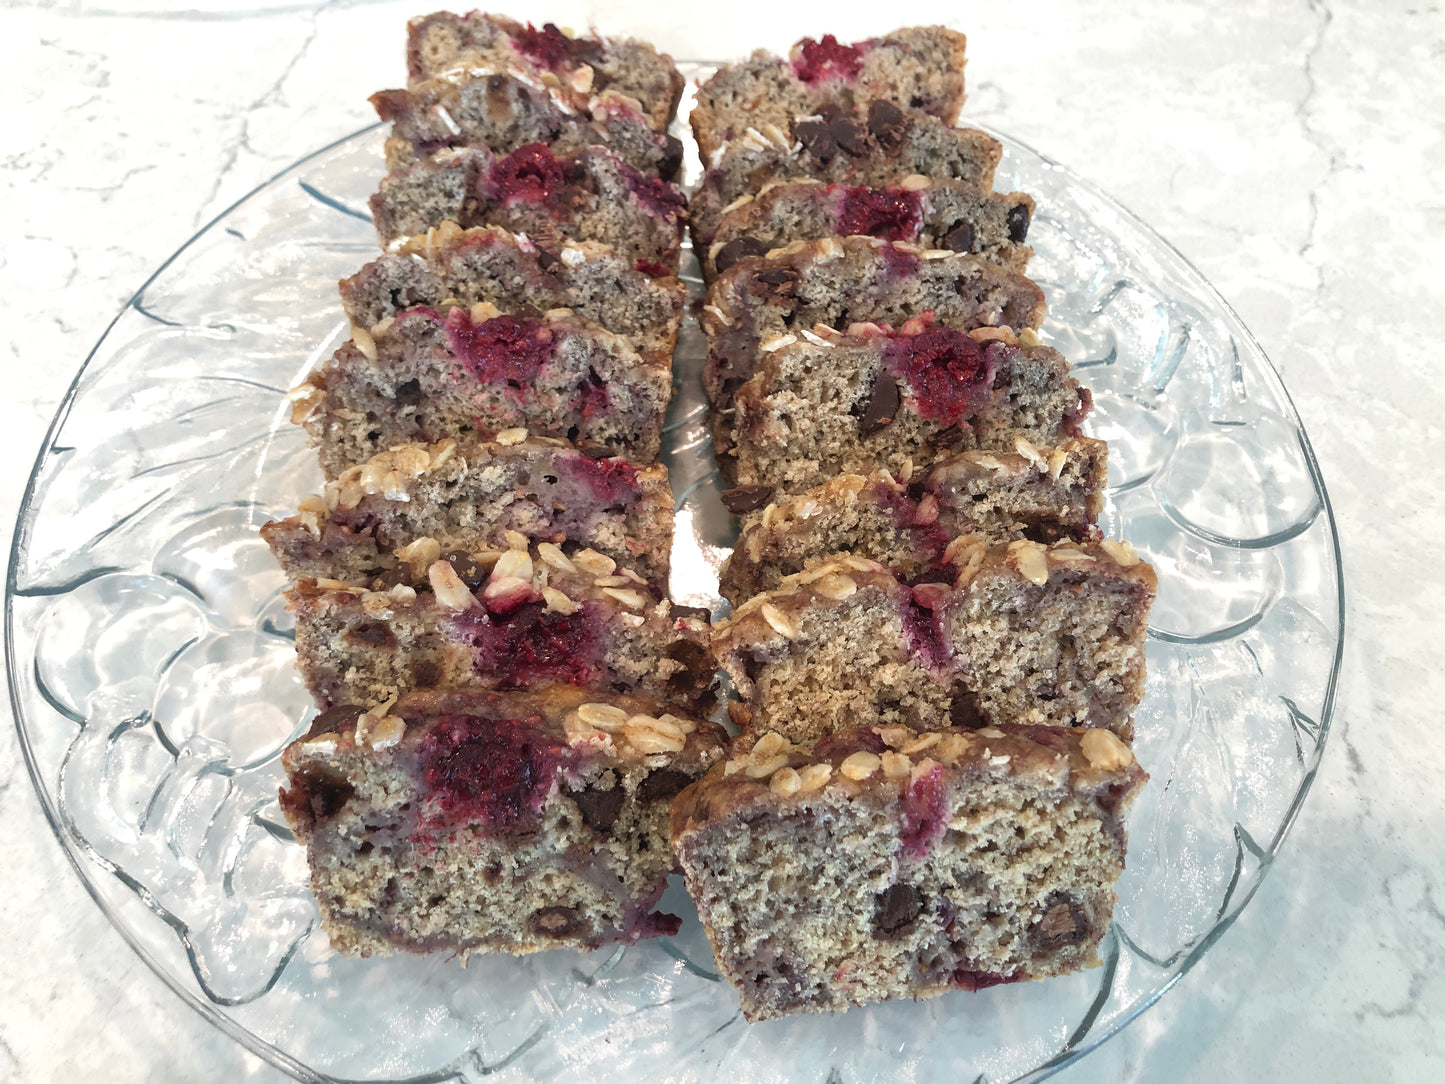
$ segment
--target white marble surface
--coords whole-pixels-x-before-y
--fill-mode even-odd
[[[1315,444],[1337,513],[1346,558],[1349,640],[1336,719],[1320,776],[1281,858],[1242,918],[1191,974],[1123,1034],[1061,1075],[1063,1081],[1417,1081],[1445,1078],[1445,786],[1440,623],[1445,581],[1431,552],[1445,522],[1441,437],[1445,262],[1444,17],[1438,4],[1398,2],[1055,2],[865,6],[512,4],[513,14],[648,35],[681,58],[728,55],[828,28],[854,38],[903,22],[945,19],[970,33],[970,116],[1002,128],[1079,170],[1149,222],[1193,260],[1243,317],[1283,375]],[[367,93],[401,81],[401,22],[422,8],[392,3],[268,4],[237,12],[214,0],[172,13],[127,0],[63,0],[0,10],[0,201],[5,229],[0,280],[12,313],[4,330],[3,444],[13,465],[0,476],[0,522],[11,524],[35,450],[74,370],[137,285],[215,213],[300,156],[370,122]],[[0,914],[6,949],[0,992],[0,1081],[285,1079],[184,1007],[138,960],[92,904],[49,830],[8,727],[0,730],[0,810],[9,843]]]

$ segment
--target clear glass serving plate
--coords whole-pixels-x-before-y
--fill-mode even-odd
[[[163,266],[122,311],[79,373],[39,455],[15,536],[6,594],[9,672],[17,724],[35,787],[58,836],[93,897],[140,955],[184,1001],[253,1050],[303,1080],[436,1081],[589,1079],[894,1081],[1037,1079],[1094,1047],[1142,1012],[1202,955],[1253,896],[1313,780],[1329,725],[1342,635],[1341,568],[1324,485],[1300,422],[1267,358],[1219,296],[1164,240],[1067,170],[1008,138],[997,187],[1036,196],[1032,270],[1050,302],[1046,332],[1094,391],[1093,433],[1111,442],[1109,533],[1131,539],[1160,573],[1136,752],[1153,777],[1131,817],[1131,849],[1101,967],[1072,977],[752,1026],[717,973],[693,907],[675,883],[663,906],[688,917],[678,937],[585,955],[560,950],[530,957],[348,959],[331,952],[306,886],[305,862],[277,807],[281,748],[305,729],[312,711],[292,668],[291,624],[280,599],[283,580],[256,531],[320,487],[319,470],[282,397],[347,334],[334,286],[377,251],[365,201],[380,177],[382,132],[371,128],[306,158],[220,216]],[[679,503],[673,593],[686,602],[716,602],[716,570],[732,542],[703,425],[701,334],[690,318],[683,338],[665,456]]]

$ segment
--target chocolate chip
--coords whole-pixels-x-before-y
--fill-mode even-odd
[[[542,249],[538,249],[536,255],[539,266],[545,271],[550,272],[560,264],[560,257],[553,253]]]
[[[576,447],[582,454],[592,460],[616,457],[616,452],[604,444],[593,441],[582,441],[577,443]]]
[[[370,583],[373,590],[381,592],[389,591],[393,587],[399,585],[411,585],[411,574],[409,566],[404,563],[399,563],[393,567],[376,572],[371,578]]]
[[[438,684],[442,676],[442,669],[436,662],[429,660],[421,660],[413,667],[413,680],[415,687],[424,688],[432,687]]]
[[[303,811],[308,811],[315,820],[327,820],[340,811],[354,793],[354,787],[343,778],[334,778],[308,772],[300,772],[295,777],[293,791],[288,797],[293,803],[297,797],[304,800]]]
[[[890,153],[901,146],[908,126],[908,121],[900,108],[892,103],[885,100],[878,99],[869,104],[867,127],[870,133],[884,151]]]
[[[765,506],[774,492],[774,486],[753,484],[737,487],[722,491],[720,499],[727,510],[736,514],[743,514]]]
[[[528,920],[528,928],[537,935],[561,938],[577,935],[582,929],[581,917],[575,907],[554,906],[541,909],[533,913]]]
[[[398,404],[405,406],[416,406],[421,402],[422,394],[419,380],[414,378],[398,386],[395,393],[395,399]]]
[[[397,638],[389,626],[380,621],[364,620],[358,622],[347,630],[345,637],[348,641],[364,643],[369,646],[391,650],[398,646]]]
[[[642,780],[637,788],[637,796],[640,801],[652,802],[675,795],[692,782],[692,778],[684,772],[676,769],[664,768],[653,771]]]
[[[714,266],[717,273],[721,274],[740,260],[745,258],[765,255],[768,250],[768,246],[756,238],[743,236],[736,238],[724,244],[714,259]]]
[[[817,115],[821,117],[824,122],[830,125],[845,117],[845,110],[837,102],[825,102],[817,111]]]
[[[829,133],[840,148],[850,156],[857,157],[866,153],[867,149],[866,137],[863,127],[851,119],[841,118],[829,124]]]
[[[949,721],[952,726],[974,729],[978,729],[986,725],[987,721],[979,710],[973,693],[960,682],[955,682],[951,691],[952,696],[949,711]]]
[[[1024,242],[1027,236],[1030,224],[1030,215],[1029,208],[1024,204],[1018,204],[1009,210],[1007,217],[1007,225],[1010,239],[1013,243],[1020,244]]]
[[[955,252],[970,253],[974,251],[975,237],[975,231],[973,226],[965,221],[957,225],[943,237],[943,243],[945,247]]]
[[[591,786],[575,791],[567,791],[567,795],[577,806],[584,822],[588,827],[601,834],[609,834],[622,806],[625,796],[623,789],[620,785],[608,790],[601,790]]]
[[[475,591],[479,587],[487,580],[487,573],[466,551],[454,550],[444,554],[444,559],[450,564],[460,580],[471,590]]]
[[[779,297],[793,297],[801,277],[798,271],[790,267],[764,267],[753,272],[752,281],[763,293],[775,295]]]
[[[684,156],[684,148],[682,142],[676,137],[669,135],[664,139],[661,159],[658,166],[658,172],[662,179],[670,182],[676,177],[681,167]]]
[[[875,937],[886,938],[898,935],[913,923],[923,910],[924,898],[915,886],[904,884],[894,884],[882,892],[875,894],[873,924]]]
[[[699,684],[711,684],[711,676],[715,669],[710,651],[702,645],[688,640],[678,640],[667,648],[666,657],[683,665],[683,669],[670,675],[666,683],[667,694],[672,697],[685,697],[695,692]]]
[[[1078,944],[1086,940],[1090,934],[1090,921],[1084,909],[1068,895],[1062,892],[1055,892],[1044,902],[1044,913],[1029,937],[1040,950],[1051,951]]]
[[[357,705],[344,704],[335,706],[317,715],[313,720],[305,736],[309,738],[328,733],[340,733],[348,729],[354,729],[355,722],[366,709]]]
[[[700,618],[705,622],[711,623],[711,612],[708,608],[685,605],[669,601],[669,621],[675,621],[681,619],[696,617]]]
[[[801,144],[804,151],[822,164],[830,162],[838,153],[838,144],[826,121],[806,121],[798,123],[794,126],[794,136]]]
[[[867,436],[884,428],[893,422],[901,403],[901,395],[896,379],[888,373],[880,373],[876,379],[868,399],[859,416],[859,432],[861,436]]]

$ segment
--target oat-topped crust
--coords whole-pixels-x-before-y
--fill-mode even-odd
[[[622,336],[641,354],[670,359],[675,347],[685,288],[675,277],[650,277],[619,257],[608,246],[592,241],[563,241],[555,254],[539,247],[530,239],[492,225],[465,229],[449,221],[395,247],[339,283],[343,306],[354,325],[368,329],[414,305],[442,308],[449,304],[493,303],[503,313],[518,314],[565,308]]]
[[[980,729],[948,727],[922,732],[903,727],[863,727],[838,733],[812,743],[794,744],[773,731],[734,746],[731,757],[715,765],[706,776],[680,794],[671,811],[673,843],[702,824],[730,818],[745,819],[755,811],[804,809],[821,798],[889,804],[900,799],[917,773],[941,764],[950,783],[982,776],[1030,781],[1046,787],[1065,786],[1078,797],[1103,803],[1120,819],[1148,776],[1125,743],[1106,730],[1004,724]]]
[[[474,11],[463,15],[442,11],[408,21],[407,63],[409,80],[415,82],[442,75],[457,68],[483,67],[530,79],[567,95],[576,107],[584,106],[590,94],[608,89],[635,99],[655,129],[664,130],[673,117],[686,82],[669,58],[644,42],[629,38],[606,38],[594,32],[582,36],[548,22],[540,28],[501,16]]]
[[[748,129],[763,130],[769,125],[786,130],[794,119],[812,115],[829,102],[842,101],[865,104],[878,99],[952,122],[964,100],[965,35],[938,26],[904,28],[876,38],[845,45],[829,34],[818,40],[804,38],[795,43],[786,59],[759,49],[749,59],[722,67],[699,87],[690,120],[704,162],[725,142],[742,136]]]

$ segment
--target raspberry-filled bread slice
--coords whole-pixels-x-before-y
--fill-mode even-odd
[[[671,395],[670,359],[641,358],[623,339],[563,309],[536,317],[502,315],[486,301],[470,308],[456,306],[442,312],[417,306],[366,331],[355,327],[352,338],[291,394],[293,415],[319,446],[321,466],[328,479],[397,445],[454,438],[464,447],[517,427],[536,435],[599,445],[638,464],[653,463],[658,457],[663,414]]]
[[[564,242],[556,255],[538,247],[528,238],[493,226],[464,230],[449,221],[379,257],[339,284],[343,304],[353,324],[366,329],[415,305],[439,308],[447,301],[468,306],[485,300],[508,314],[533,313],[565,307],[626,339],[641,356],[670,357],[675,347],[685,290],[677,279],[655,279],[638,271],[606,245],[590,242]]]
[[[1009,727],[972,732],[944,729],[921,733],[868,726],[800,749],[770,736],[718,766],[679,796],[672,810],[672,843],[723,975],[738,988],[744,1015],[750,1022],[902,998],[917,998],[1057,975],[1098,965],[1097,947],[1109,926],[1127,848],[1125,813],[1147,778],[1126,746],[1106,731]]]
[[[594,96],[581,108],[573,107],[565,93],[507,74],[465,69],[413,84],[410,88],[377,92],[369,98],[382,121],[393,124],[385,146],[387,168],[395,171],[437,152],[460,147],[485,147],[502,156],[531,143],[546,143],[562,154],[593,145],[604,145],[633,167],[671,182],[678,175],[683,155],[682,143],[674,137],[653,129],[636,100],[608,90]]]
[[[778,587],[782,579],[834,555],[848,553],[882,563],[907,580],[925,577],[943,562],[950,543],[961,536],[976,536],[994,543],[1026,538],[1049,543],[1060,540],[1096,541],[1107,476],[1107,445],[1084,437],[1053,447],[1036,447],[1019,437],[1014,452],[968,451],[945,460],[919,477],[908,463],[897,478],[887,472],[845,474],[790,498],[773,502],[774,487],[757,485],[723,492],[723,503],[744,516],[741,535],[721,574],[720,593],[735,606],[755,594]]]
[[[675,864],[669,844],[669,812],[675,793],[724,755],[725,733],[682,707],[642,698],[556,686],[535,692],[433,691],[413,693],[385,710],[366,714],[359,705],[341,705],[316,717],[308,733],[282,753],[288,782],[281,794],[282,809],[307,854],[312,888],[332,947],[347,955],[370,956],[409,951],[525,953],[563,947],[583,950],[678,932],[680,918],[654,910]]]
[[[958,575],[948,582],[907,585],[879,563],[852,556],[840,557],[784,579],[778,589],[751,597],[713,631],[713,651],[744,700],[733,708],[736,721],[756,733],[777,729],[791,740],[812,740],[866,719],[924,730],[943,725],[1025,724],[1103,727],[1130,738],[1131,716],[1143,693],[1145,632],[1156,583],[1153,571],[1123,543],[1043,545],[1025,540],[993,546],[969,539],[948,554]]]
[[[907,243],[893,243],[863,235],[797,242],[763,256],[742,259],[716,278],[709,291],[701,322],[710,342],[703,384],[714,407],[726,407],[732,391],[751,376],[762,355],[819,324],[841,331],[860,321],[897,326],[928,312],[939,325],[963,330],[1005,326],[1016,331],[1037,328],[1046,314],[1042,290],[1020,274],[969,254],[925,250]]]
[[[515,534],[511,550],[443,553],[437,541],[425,537],[398,552],[400,559],[383,582],[353,583],[331,579],[301,579],[285,596],[296,619],[297,665],[306,686],[322,709],[345,703],[374,705],[417,688],[537,688],[552,682],[660,697],[704,708],[712,704],[715,670],[708,647],[708,622],[701,611],[675,606],[650,588],[641,576],[590,549],[569,555],[551,542],[526,548],[527,539]]]
[[[521,235],[550,256],[560,257],[568,243],[590,241],[605,245],[630,266],[656,278],[677,272],[686,198],[676,186],[637,171],[603,147],[591,147],[569,154],[556,154],[544,144],[528,144],[499,159],[483,148],[443,151],[385,178],[371,200],[372,213],[384,245],[451,223],[467,228],[491,224]]]
[[[583,107],[591,95],[607,89],[637,100],[653,128],[663,131],[674,117],[685,82],[669,56],[638,40],[605,38],[595,34],[576,36],[548,22],[540,28],[501,16],[472,11],[464,16],[443,11],[415,18],[408,23],[408,80],[419,82],[459,68],[481,68],[524,76],[569,93],[572,104]]]
[[[725,215],[710,245],[704,251],[703,270],[710,277],[746,257],[759,256],[796,241],[835,236],[866,235],[888,241],[910,242],[929,250],[944,250],[972,254],[1023,273],[1033,252],[1025,243],[1035,204],[1025,193],[994,194],[957,181],[934,181],[917,174],[892,187],[864,187],[797,181],[766,187],[755,199]]]
[[[979,130],[953,127],[933,117],[906,113],[890,102],[878,100],[848,112],[832,102],[822,107],[817,115],[794,120],[789,127],[752,130],[718,148],[708,160],[703,183],[690,202],[690,226],[699,250],[709,247],[725,214],[742,206],[766,185],[804,179],[866,187],[886,187],[916,176],[939,180],[956,180],[988,191],[1003,150],[996,139]]]
[[[865,474],[880,466],[896,475],[909,467],[924,468],[964,450],[978,449],[1016,450],[1019,437],[1034,445],[1053,445],[1077,436],[1089,402],[1060,353],[1041,344],[1025,345],[995,328],[965,332],[935,324],[924,316],[895,327],[862,323],[841,334],[823,324],[764,344],[755,373],[734,393],[730,413],[719,413],[714,437],[724,472],[739,486],[769,485],[780,493],[795,494],[844,473]]]
[[[690,122],[705,162],[719,146],[742,135],[750,128],[761,131],[769,124],[785,131],[794,119],[817,114],[828,102],[847,101],[861,105],[880,99],[952,123],[964,100],[965,35],[940,26],[903,28],[883,36],[850,44],[838,42],[833,35],[797,41],[786,59],[759,49],[747,60],[723,67],[699,87]]]
[[[596,446],[583,450],[567,441],[510,434],[506,440],[475,444],[463,454],[449,437],[432,445],[403,445],[348,468],[326,486],[323,496],[304,499],[297,515],[267,524],[260,530],[289,579],[324,578],[388,589],[403,560],[395,554],[423,539],[433,539],[443,552],[509,548],[509,532],[559,545],[566,552],[588,547],[639,572],[655,590],[666,590],[673,532],[673,501],[666,470],[660,466],[639,467]]]

